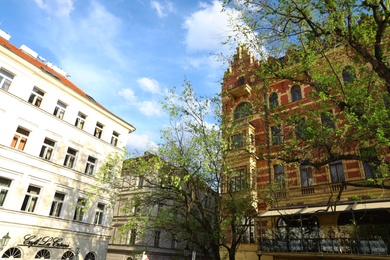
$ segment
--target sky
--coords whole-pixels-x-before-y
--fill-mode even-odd
[[[183,86],[184,78],[191,82],[196,93],[203,95],[213,95],[220,92],[222,77],[228,66],[226,62],[216,58],[214,54],[223,53],[229,56],[236,46],[222,44],[231,33],[228,14],[222,11],[222,2],[214,0],[28,0],[0,0],[2,8],[0,15],[0,29],[11,35],[10,42],[18,47],[24,44],[48,61],[61,68],[71,75],[70,80],[109,110],[135,127],[136,131],[130,134],[126,145],[130,152],[147,150],[161,142],[160,137],[160,129],[169,124],[169,117],[162,109],[161,102],[170,88]]]

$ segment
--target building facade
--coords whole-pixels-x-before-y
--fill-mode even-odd
[[[161,189],[156,181],[161,176],[156,173],[157,169],[151,165],[156,164],[158,160],[156,155],[146,154],[144,156],[130,159],[124,162],[124,166],[122,170],[122,187],[115,205],[113,215],[113,226],[109,243],[107,258],[109,260],[144,260],[146,259],[155,260],[188,259],[192,253],[190,249],[184,250],[186,244],[179,240],[178,236],[174,236],[173,231],[160,228],[156,228],[153,222],[161,214],[165,214],[171,202]],[[149,194],[154,192],[162,195],[146,199],[142,199],[150,196]],[[143,166],[145,162],[149,166]],[[138,162],[142,165],[138,167]],[[166,194],[170,194],[167,189]],[[127,226],[131,222],[131,227]]]
[[[258,217],[254,223],[254,238],[251,243],[242,243],[236,259],[388,259],[390,252],[390,193],[388,188],[361,185],[369,180],[376,180],[375,165],[355,158],[337,160],[333,160],[326,164],[316,168],[299,161],[289,164],[285,158],[292,155],[283,153],[283,142],[288,139],[303,139],[296,120],[294,127],[280,120],[286,114],[296,115],[308,120],[308,111],[318,109],[321,104],[313,96],[311,86],[289,80],[274,79],[266,82],[258,76],[262,68],[261,62],[254,57],[244,46],[239,46],[230,67],[226,72],[222,86],[223,117],[225,129],[229,129],[223,138],[229,142],[229,149],[226,161],[229,169],[234,170],[235,176],[224,176],[229,183],[236,183],[232,186],[237,192],[250,191],[256,193],[258,205]],[[324,131],[333,131],[342,126],[343,114],[339,107],[335,107],[323,112],[318,118],[318,127],[323,127]],[[352,155],[362,153],[355,141],[347,148],[346,153]],[[341,77],[346,85],[350,79],[343,71]],[[334,122],[329,120],[329,115],[342,118]],[[321,157],[313,150],[308,151],[312,157]],[[388,161],[388,148],[384,148],[384,159]]]
[[[113,114],[68,80],[66,73],[61,69],[47,62],[33,51],[24,45],[18,48],[9,42],[10,36],[0,30],[0,118],[2,122],[0,130],[0,257],[5,258],[38,259],[106,259],[106,252],[110,235],[111,220],[108,197],[100,196],[96,201],[88,200],[88,193],[97,181],[96,174],[104,164],[108,154],[123,154],[129,133],[135,130],[133,126]]]

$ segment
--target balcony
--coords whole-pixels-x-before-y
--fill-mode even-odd
[[[252,90],[252,89],[248,83],[245,80],[241,79],[234,84],[229,86],[228,87],[228,94],[234,97],[238,97],[242,96],[246,94],[250,94]]]
[[[314,237],[314,238],[296,239],[298,238],[290,239],[259,239],[259,250],[262,254],[267,255],[265,254],[273,255],[276,253],[309,253],[323,255],[324,253],[335,254],[376,255],[386,256],[390,255],[390,243],[389,238],[383,238],[379,237],[370,239],[335,238],[325,237],[327,238]]]

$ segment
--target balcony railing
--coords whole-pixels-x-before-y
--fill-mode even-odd
[[[275,252],[297,252],[320,253],[345,254],[355,254],[378,255],[389,255],[390,253],[389,238],[358,239],[342,238],[312,238],[306,239],[303,239],[263,239],[259,240],[259,251],[272,253]]]

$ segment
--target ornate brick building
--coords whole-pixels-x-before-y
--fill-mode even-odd
[[[230,144],[227,159],[227,165],[235,174],[225,177],[228,184],[225,188],[235,192],[254,192],[258,200],[258,218],[253,222],[254,238],[243,241],[236,259],[318,259],[322,257],[328,259],[348,258],[353,259],[387,258],[390,253],[390,193],[388,189],[361,184],[377,178],[375,163],[356,159],[352,155],[364,153],[356,142],[336,145],[334,149],[343,149],[344,154],[351,155],[349,159],[334,159],[317,167],[307,161],[322,158],[318,149],[309,148],[304,155],[300,152],[300,160],[292,160],[293,149],[286,151],[286,143],[299,146],[304,138],[300,129],[305,120],[315,122],[313,126],[331,132],[341,128],[343,123],[343,114],[340,107],[325,105],[314,94],[311,86],[290,80],[280,79],[262,80],[259,72],[263,69],[261,63],[243,46],[239,46],[230,67],[226,72],[222,86],[222,95],[225,138]],[[352,78],[345,70],[340,76],[346,84]],[[314,109],[318,112],[318,119],[312,119]],[[293,123],[290,118],[295,118]]]

